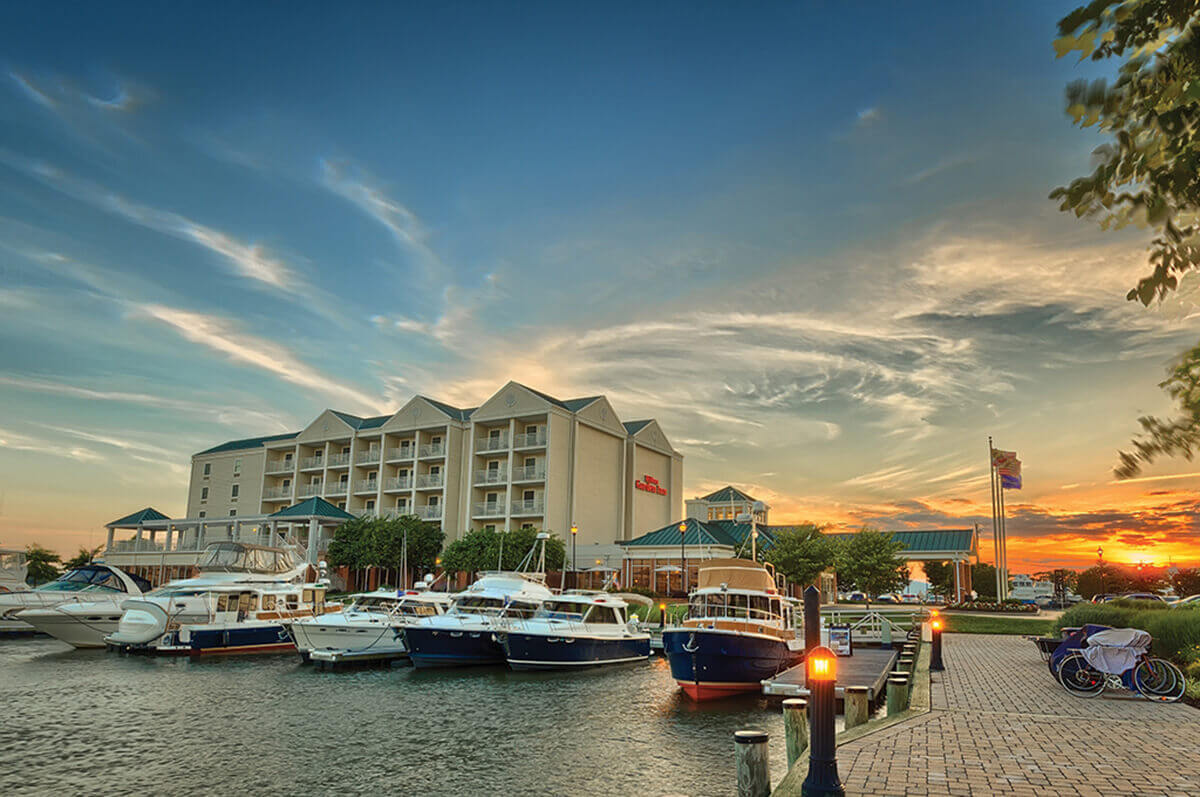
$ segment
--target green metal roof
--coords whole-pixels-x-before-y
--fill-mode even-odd
[[[683,544],[688,546],[719,545],[740,548],[751,533],[751,524],[725,520],[719,521],[701,521],[695,518],[688,518],[683,522],[687,524],[687,532],[683,536]],[[674,523],[619,544],[628,546],[660,547],[681,545],[679,523]],[[763,549],[771,548],[775,541],[775,537],[768,527],[759,524],[759,547]]]
[[[650,418],[645,420],[626,422],[623,424],[628,434],[632,436],[636,434],[653,421]]]
[[[573,412],[577,412],[582,409],[593,403],[601,398],[601,396],[594,396],[590,397],[569,399],[561,403],[568,409]]]
[[[355,517],[320,497],[314,497],[271,514],[270,518],[309,517],[315,516],[346,520]]]
[[[367,417],[362,417],[335,410],[329,410],[336,416],[355,429],[372,428],[376,428],[386,422],[392,416],[386,415]]]
[[[752,502],[756,500],[749,496],[745,493],[731,486],[727,486],[700,498],[712,503]]]
[[[903,544],[906,551],[934,552],[967,552],[972,550],[972,543],[975,533],[973,529],[952,529],[948,530],[920,530],[891,532],[895,539]],[[831,538],[849,538],[854,532],[830,534]]]
[[[295,438],[300,432],[288,433],[230,441],[200,452],[196,455],[211,454],[237,450],[257,448],[267,443]]]
[[[139,523],[169,519],[167,516],[150,507],[149,507],[106,524],[106,526],[117,528],[136,527]]]
[[[467,409],[457,408],[439,401],[430,398],[426,396],[419,396],[424,400],[454,419],[463,422],[469,420],[471,414],[476,408]]]

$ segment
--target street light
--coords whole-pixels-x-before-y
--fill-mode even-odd
[[[810,691],[809,703],[810,717],[810,751],[808,772],[801,789],[803,795],[841,797],[845,793],[838,774],[836,757],[835,722],[836,657],[828,647],[818,646],[809,652],[807,658],[806,683]]]
[[[684,597],[687,598],[687,570],[685,544],[685,537],[687,530],[687,520],[680,522],[678,528],[681,535],[681,587]]]
[[[572,543],[571,563],[572,567],[573,583],[573,588],[578,588],[576,556],[576,541],[578,530],[577,524],[572,524],[570,528]]]

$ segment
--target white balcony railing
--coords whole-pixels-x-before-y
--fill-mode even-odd
[[[339,481],[335,483],[331,483],[327,488],[326,495],[336,495],[341,496],[347,494],[350,486],[349,480],[345,481]]]
[[[481,502],[474,504],[474,509],[473,513],[474,517],[505,517],[505,508],[503,502]]]
[[[354,484],[354,489],[356,494],[367,493],[374,493],[378,492],[379,482],[377,479],[368,479],[364,480],[357,480]]]
[[[301,458],[301,470],[307,470],[320,469],[324,467],[324,462],[323,457],[319,456]]]
[[[350,459],[349,453],[335,453],[329,455],[327,459],[327,466],[332,468],[335,467],[344,467],[349,465]]]
[[[416,506],[411,513],[423,520],[441,520],[443,507],[439,505]]]
[[[426,474],[417,477],[416,482],[417,489],[423,489],[442,488],[444,481],[443,474]]]
[[[293,493],[293,487],[289,485],[287,486],[275,486],[263,488],[263,500],[282,499],[290,499]]]
[[[476,451],[483,452],[503,450],[507,450],[509,446],[507,433],[494,437],[490,437],[478,438],[476,442]]]
[[[544,500],[532,499],[534,500],[520,500],[512,502],[512,516],[525,515],[540,515],[544,514]]]
[[[389,448],[386,453],[387,461],[406,460],[412,460],[414,453],[414,446],[403,446],[396,448]]]
[[[474,483],[476,485],[504,484],[507,480],[507,470],[503,468],[495,469],[483,469],[476,472]]]
[[[364,451],[360,451],[356,453],[355,460],[356,464],[379,464],[382,451],[378,448],[370,448]]]
[[[385,485],[385,491],[406,490],[412,489],[413,485],[413,480],[412,476],[405,476],[401,477],[396,477],[386,480]]]
[[[534,465],[530,466],[518,467],[513,469],[513,482],[536,481],[543,481],[547,475],[544,466]]]
[[[295,460],[291,459],[280,459],[267,462],[265,473],[290,473],[294,471]]]
[[[444,444],[439,443],[437,444],[429,444],[420,446],[419,453],[420,458],[445,457],[445,448]]]
[[[513,445],[514,448],[544,447],[546,444],[546,435],[544,431],[537,431],[535,432],[523,433],[515,435]]]
[[[297,487],[297,498],[304,498],[316,496],[320,494],[322,489],[322,482],[318,480],[314,482],[304,483]]]

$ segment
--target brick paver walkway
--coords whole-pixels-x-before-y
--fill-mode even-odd
[[[839,771],[848,794],[895,795],[1158,795],[1200,795],[1200,711],[1181,704],[1157,704],[1111,691],[1096,699],[1074,698],[1052,680],[1034,645],[1018,636],[947,634],[944,646],[945,673],[933,673],[931,713],[838,747]]]

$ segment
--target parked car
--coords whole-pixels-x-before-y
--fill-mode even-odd
[[[1116,594],[1106,593],[1096,593],[1091,600],[1092,603],[1106,603],[1120,596]]]
[[[875,602],[883,604],[899,604],[901,601],[895,594],[886,593],[878,596],[875,600]]]
[[[906,593],[901,596],[901,602],[907,604],[918,604],[922,602],[919,595],[912,593]]]
[[[1163,596],[1156,593],[1144,592],[1130,592],[1114,597],[1113,600],[1117,599],[1132,600],[1141,600],[1165,602]]]
[[[860,591],[853,591],[848,594],[845,601],[852,602],[867,602],[867,595]]]
[[[1200,607],[1200,594],[1195,594],[1172,602],[1169,604],[1170,608],[1195,608]]]

